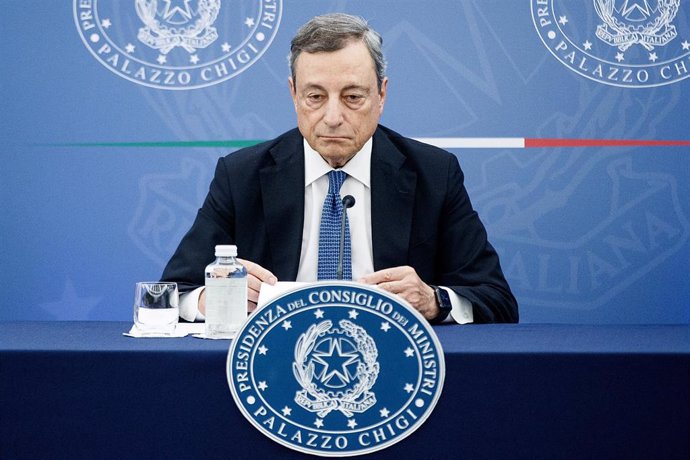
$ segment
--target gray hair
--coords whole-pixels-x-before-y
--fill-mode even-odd
[[[288,59],[292,78],[295,82],[295,63],[301,53],[333,52],[344,48],[354,40],[361,40],[366,46],[374,62],[378,86],[380,91],[385,75],[386,63],[382,51],[382,38],[363,18],[342,13],[334,13],[314,17],[300,28],[291,42],[290,52]]]

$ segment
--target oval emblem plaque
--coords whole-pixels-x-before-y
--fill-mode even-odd
[[[445,375],[443,352],[438,339],[426,320],[404,301],[377,288],[348,282],[325,282],[297,289],[274,300],[252,314],[233,342],[227,359],[227,377],[234,400],[245,417],[260,431],[278,443],[301,452],[325,456],[344,456],[365,454],[385,448],[409,436],[427,419],[439,399]]]

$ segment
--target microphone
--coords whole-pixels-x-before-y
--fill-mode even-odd
[[[347,209],[352,207],[355,203],[355,199],[352,195],[347,195],[342,198],[343,209],[343,213],[341,219],[341,225],[339,243],[339,252],[337,268],[336,273],[337,280],[343,280],[343,258],[344,254],[345,234],[345,226],[347,215]]]

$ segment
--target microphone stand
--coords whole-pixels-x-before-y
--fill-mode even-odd
[[[347,215],[347,209],[352,207],[355,203],[354,197],[350,195],[346,195],[346,196],[342,198],[343,212],[341,219],[341,224],[339,244],[339,252],[337,268],[336,273],[337,280],[343,280],[343,262],[344,254],[345,232],[345,226]]]

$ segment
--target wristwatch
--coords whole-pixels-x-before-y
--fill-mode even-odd
[[[435,297],[440,310],[439,315],[431,322],[436,323],[440,323],[445,320],[452,310],[452,306],[450,298],[448,292],[444,289],[434,285],[430,285],[431,288],[434,289]]]

